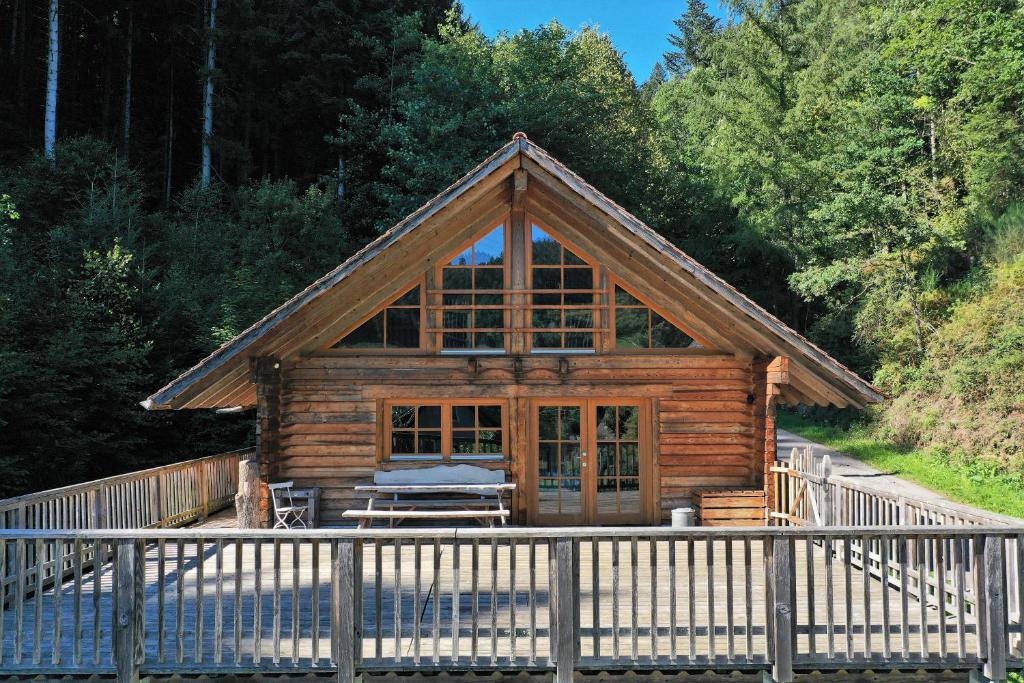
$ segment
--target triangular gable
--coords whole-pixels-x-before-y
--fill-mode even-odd
[[[820,387],[826,384],[838,401],[860,406],[883,399],[881,392],[681,251],[533,143],[518,135],[447,189],[351,257],[143,402],[146,409],[165,409],[253,405],[254,393],[248,369],[249,360],[274,350],[272,342],[285,349],[283,324],[302,310],[321,305],[326,296],[337,291],[352,276],[386,250],[407,239],[423,226],[435,223],[458,204],[492,189],[519,167],[570,190],[575,201],[611,220],[645,245],[645,258],[667,260],[689,287],[701,289],[698,295],[706,298],[751,334],[751,354],[790,357],[809,381]]]

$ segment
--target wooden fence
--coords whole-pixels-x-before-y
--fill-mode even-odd
[[[120,681],[137,680],[140,675],[180,673],[337,672],[338,681],[351,681],[363,671],[514,670],[555,671],[558,681],[569,683],[575,670],[768,670],[776,681],[791,681],[796,671],[910,668],[981,670],[992,680],[1005,680],[1007,668],[1024,666],[1020,624],[1008,618],[1006,549],[1024,547],[1024,527],[673,529],[669,528],[459,529],[252,531],[221,529],[129,531],[1,531],[0,567],[13,567],[17,595],[6,603],[0,623],[0,674],[117,674]],[[929,570],[919,563],[928,551],[951,559],[952,589],[940,603],[919,599],[909,582]],[[30,556],[72,568],[66,582],[29,588],[27,573],[44,576],[43,566],[30,566]],[[852,562],[855,546],[878,549],[881,571],[862,571]],[[967,593],[987,595],[985,601],[967,610]],[[87,546],[102,550],[85,557]]]

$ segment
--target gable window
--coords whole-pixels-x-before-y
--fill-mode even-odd
[[[507,452],[504,403],[448,401],[422,403],[396,401],[388,403],[386,413],[389,417],[385,439],[387,459],[393,461],[463,461],[472,460],[499,461],[504,459]]]
[[[417,349],[421,347],[421,287],[417,285],[347,334],[332,348],[348,350],[372,349],[381,350],[408,349]]]
[[[506,231],[503,225],[499,225],[466,249],[441,268],[442,306],[442,349],[491,350],[503,350],[505,346]]]
[[[595,277],[594,268],[540,227],[534,224],[531,230],[530,257],[530,276],[531,342],[534,350],[561,350],[570,349],[591,350],[595,348]]]
[[[619,350],[642,349],[680,349],[695,346],[695,340],[617,284],[614,297],[615,347]]]

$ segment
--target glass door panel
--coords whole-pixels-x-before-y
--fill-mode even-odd
[[[581,419],[584,413],[579,405],[556,405],[552,406],[540,406],[537,411],[537,452],[538,515],[547,522],[583,523],[584,519],[583,485],[581,461],[582,455],[582,438]]]
[[[591,407],[594,420],[595,450],[597,455],[595,496],[597,522],[638,521],[642,516],[642,506],[640,496],[640,437],[641,407],[637,405],[604,405],[598,404]]]

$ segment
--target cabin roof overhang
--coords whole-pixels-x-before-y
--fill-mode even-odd
[[[256,393],[249,360],[270,355],[283,361],[297,356],[337,321],[337,308],[369,300],[383,280],[373,272],[383,253],[395,250],[424,256],[431,264],[444,246],[445,226],[452,223],[484,225],[508,211],[511,197],[506,184],[517,169],[524,169],[551,198],[567,203],[573,212],[622,241],[628,240],[634,256],[667,274],[684,298],[720,318],[730,330],[730,352],[751,357],[784,357],[790,360],[789,384],[782,388],[782,397],[791,403],[811,403],[861,407],[884,399],[880,391],[711,272],[528,139],[518,135],[467,174],[345,261],[142,402],[147,410],[255,406]]]

